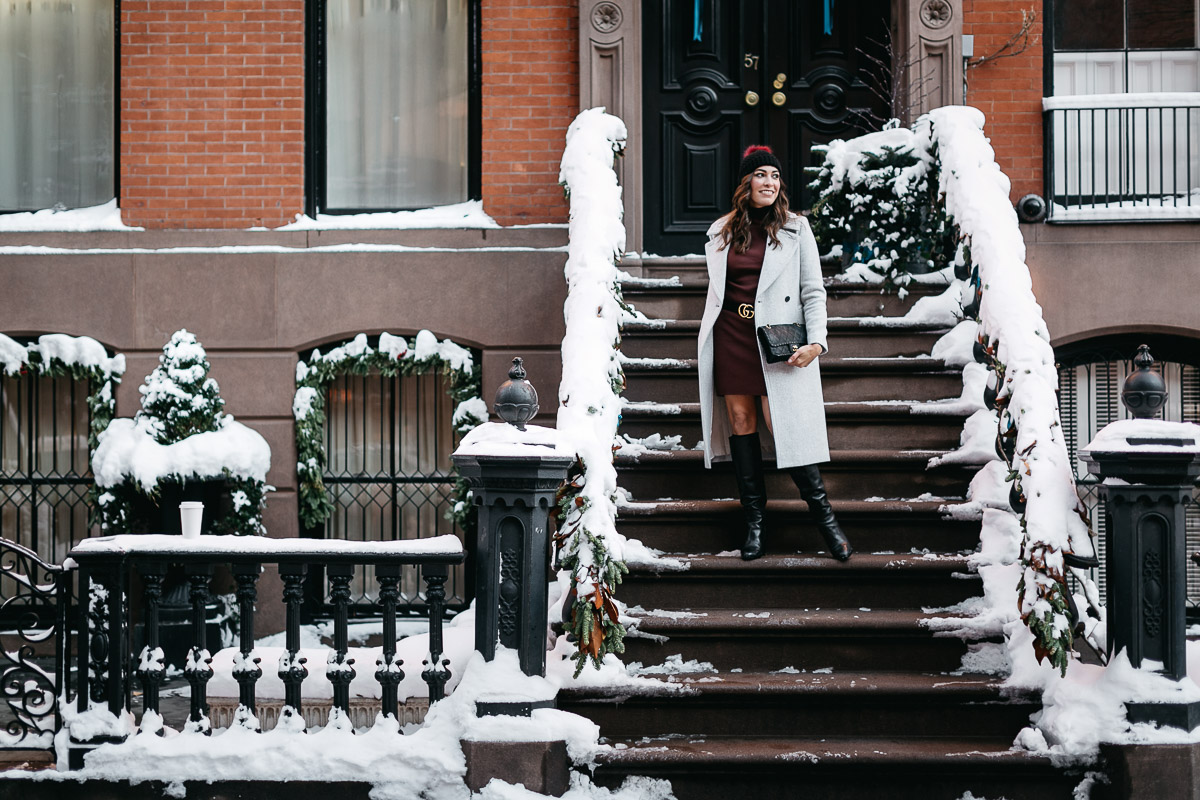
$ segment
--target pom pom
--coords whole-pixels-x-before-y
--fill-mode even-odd
[[[757,152],[764,152],[773,156],[773,152],[769,146],[761,145],[751,145],[743,153],[742,158],[744,159]]]

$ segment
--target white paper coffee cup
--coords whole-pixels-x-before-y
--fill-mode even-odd
[[[182,534],[184,539],[197,539],[201,534],[204,504],[198,501],[184,501],[179,504]]]

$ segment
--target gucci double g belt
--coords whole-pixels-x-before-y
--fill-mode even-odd
[[[726,302],[723,306],[723,310],[732,312],[741,318],[749,320],[754,318],[755,314],[754,308],[754,304],[750,303],[742,303]]]

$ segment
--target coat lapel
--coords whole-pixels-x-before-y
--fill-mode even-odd
[[[721,240],[718,235],[723,219],[713,224],[709,230],[709,238],[705,246],[710,285],[715,292],[719,305],[724,302],[724,294],[726,281],[728,248],[720,248]]]
[[[799,240],[798,232],[790,226],[781,229],[779,234],[780,246],[774,248],[768,240],[758,286],[758,297],[762,297],[774,281],[780,277],[794,258],[794,252]]]

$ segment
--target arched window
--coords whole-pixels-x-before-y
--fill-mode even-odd
[[[1137,344],[1106,344],[1094,347],[1074,347],[1068,352],[1060,353],[1059,382],[1059,398],[1062,421],[1069,451],[1074,465],[1079,496],[1089,509],[1102,563],[1105,549],[1105,519],[1101,509],[1096,476],[1088,474],[1087,467],[1078,457],[1078,452],[1088,444],[1099,430],[1113,421],[1130,417],[1119,398],[1125,379],[1135,368],[1132,363]],[[1200,422],[1200,366],[1187,360],[1187,347],[1179,342],[1164,341],[1150,347],[1157,360],[1152,369],[1162,374],[1167,386],[1167,403],[1160,412],[1160,418],[1172,421]],[[1185,510],[1187,553],[1200,551],[1200,509],[1192,503]],[[1187,590],[1190,615],[1200,611],[1200,568],[1189,561],[1187,567]],[[1095,576],[1103,592],[1105,579],[1102,566]]]

